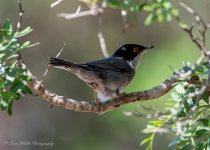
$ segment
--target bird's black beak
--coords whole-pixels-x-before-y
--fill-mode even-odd
[[[144,46],[144,48],[145,50],[154,48],[154,46]]]

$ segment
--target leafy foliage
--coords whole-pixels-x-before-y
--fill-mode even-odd
[[[13,27],[10,21],[6,20],[3,25],[4,26],[0,26],[0,109],[4,111],[4,110],[8,110],[7,111],[10,116],[12,113],[12,105],[14,100],[19,100],[22,94],[28,94],[26,93],[32,94],[31,90],[28,88],[27,83],[30,79],[25,73],[27,70],[19,67],[19,61],[18,56],[19,58],[19,53],[21,50],[30,46],[30,42],[28,41],[27,41],[22,44],[18,42],[17,38],[21,37],[31,32],[33,30],[29,27],[19,32],[15,32],[13,31]]]
[[[168,144],[169,147],[175,146],[179,149],[196,149],[201,150],[205,149],[205,150],[209,149],[210,141],[210,115],[209,108],[210,110],[208,92],[206,86],[206,80],[205,78],[206,72],[209,72],[209,62],[204,62],[200,65],[192,65],[188,62],[185,62],[183,68],[184,69],[177,73],[180,80],[175,89],[177,90],[171,93],[172,100],[167,103],[168,107],[164,109],[161,113],[159,112],[157,120],[150,121],[146,129],[143,130],[144,133],[152,133],[150,136],[142,141],[141,144],[148,144],[147,148],[148,150],[152,149],[152,143],[154,139],[156,133],[166,133],[171,132],[175,134],[176,138]]]
[[[178,20],[176,21],[180,22],[178,9],[174,8],[171,2],[171,0],[149,0],[145,1],[131,0],[80,0],[83,2],[91,4],[95,3],[99,3],[104,7],[108,7],[114,9],[118,9],[123,10],[129,13],[133,13],[141,11],[145,11],[150,13],[149,14],[146,19],[145,21],[145,25],[149,25],[153,23],[153,22],[157,20],[159,23],[163,23],[165,21],[170,21],[173,19]]]

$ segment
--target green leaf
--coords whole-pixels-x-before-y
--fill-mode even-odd
[[[164,124],[164,122],[160,120],[155,120],[157,121],[149,121],[150,124],[157,126],[162,126],[160,125]]]
[[[206,90],[204,93],[203,91],[202,98],[207,104],[209,104],[209,99],[208,92]]]
[[[204,141],[202,142],[201,142],[196,145],[196,149],[199,150],[205,150],[206,149],[207,150],[208,143]]]
[[[4,24],[3,27],[3,31],[6,36],[10,36],[12,33],[12,26],[11,22],[7,19]]]
[[[201,122],[206,126],[210,126],[210,120],[208,119],[204,119],[206,118],[198,120]]]
[[[202,75],[209,74],[210,72],[210,70],[208,70],[206,71],[200,74]]]
[[[195,70],[196,72],[201,73],[204,71],[203,67],[201,66],[196,65]]]
[[[179,85],[175,86],[176,91],[180,94],[185,94],[186,92],[184,88],[181,84],[177,84]]]
[[[10,89],[11,92],[18,93],[22,91],[25,85],[24,84],[22,81],[16,79],[13,83],[13,84]]]
[[[9,103],[8,105],[8,101],[7,103],[4,99],[0,99],[0,106],[1,110],[7,110]],[[0,96],[1,96],[1,95],[0,94]]]
[[[34,30],[29,27],[28,27],[23,30],[19,32],[17,32],[15,33],[15,37],[20,37],[24,36]]]
[[[209,134],[209,130],[205,129],[199,129],[201,130],[197,130],[195,133],[196,136],[200,136],[207,135]]]
[[[11,92],[1,92],[1,97],[8,102],[9,102],[9,100],[13,98],[13,93]]]
[[[25,81],[29,81],[31,78],[29,76],[25,75],[20,75],[19,78]]]
[[[14,69],[15,68],[18,61],[16,60],[11,64],[10,69]]]
[[[153,133],[152,135],[143,140],[140,144],[141,145],[143,145],[149,142],[153,139]]]
[[[31,94],[32,95],[33,94],[31,90],[28,86],[24,86],[24,88],[22,89],[25,94]]]
[[[19,56],[19,55],[14,53],[14,54],[9,55],[7,58],[7,60],[14,58]]]
[[[108,0],[108,6],[115,9],[118,8],[120,8],[121,4],[119,1],[120,0]]]
[[[209,62],[207,61],[205,62],[203,62],[202,65],[209,69],[210,67]]]
[[[162,9],[159,8],[156,12],[157,17],[159,22],[162,23],[164,21],[164,17]]]
[[[26,48],[30,45],[30,41],[25,41],[27,42],[24,42],[21,48]]]
[[[184,66],[183,69],[186,73],[187,72],[191,70],[193,70],[188,66]]]
[[[171,2],[167,1],[166,0],[163,4],[164,8],[166,9],[170,9],[172,6]]]
[[[183,101],[184,106],[186,109],[187,114],[191,109],[191,108],[188,102],[187,101]]]
[[[18,68],[14,70],[17,71],[15,72],[22,73],[27,71],[27,69]]]
[[[178,17],[179,15],[179,10],[177,9],[172,9],[172,11],[171,12],[174,17]]]
[[[193,146],[191,144],[187,144],[185,145],[180,149],[183,150],[193,150]]]
[[[184,107],[180,107],[177,112],[177,117],[185,117],[186,115],[186,113],[184,111]]]
[[[6,84],[7,84],[7,80],[4,80],[0,82],[0,89],[3,89]]]
[[[150,14],[149,14],[144,23],[146,25],[150,25],[154,22],[157,17],[156,14],[152,13]]]
[[[180,94],[179,94],[176,92],[172,92],[171,95],[172,99],[176,102],[180,102],[181,98]]]
[[[0,102],[0,106],[2,110],[7,110],[12,99],[14,95],[12,92],[1,92],[0,95],[0,99],[1,97]]]
[[[8,106],[7,111],[10,116],[12,115],[12,108],[13,102],[12,99]]]
[[[166,17],[167,21],[171,21],[172,19],[172,15],[168,13],[167,12]]]
[[[3,53],[1,55],[0,53],[0,58],[2,58],[7,54]]]
[[[153,3],[154,4],[146,5],[143,6],[143,10],[150,12],[154,11],[158,6],[157,4]]]

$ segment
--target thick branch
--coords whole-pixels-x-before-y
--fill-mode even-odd
[[[44,87],[36,77],[35,78],[29,70],[26,74],[32,78],[32,80],[28,82],[28,86],[36,92],[39,96],[48,101],[52,103],[53,106],[57,106],[72,110],[79,112],[94,112],[98,113],[98,109],[95,102],[93,101],[87,102],[89,101],[82,101],[76,100],[62,96],[57,95]],[[115,109],[122,105],[124,105],[132,102],[149,100],[153,99],[158,98],[166,93],[171,90],[176,82],[176,76],[173,75],[167,79],[161,84],[154,87],[148,90],[130,93],[124,95],[120,97],[114,98],[111,100],[106,102],[102,102],[100,106],[100,112],[102,113],[110,111]],[[22,64],[22,68],[26,68],[25,64],[23,62]]]

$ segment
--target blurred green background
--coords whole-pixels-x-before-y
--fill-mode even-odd
[[[80,113],[67,110],[63,108],[54,108],[50,109],[50,103],[37,97],[29,100],[25,98],[19,101],[14,103],[13,116],[8,116],[5,111],[0,113],[0,149],[5,150],[25,150],[50,149],[55,150],[59,149],[84,150],[88,149],[95,150],[125,150],[129,149],[134,150],[144,150],[145,146],[139,146],[139,143],[144,137],[149,136],[139,132],[147,125],[147,120],[143,118],[128,117],[123,115],[123,111],[135,111],[139,105],[149,106],[157,109],[161,109],[165,107],[165,103],[170,97],[170,93],[158,99],[149,101],[133,103],[119,108],[119,109],[100,115],[89,113]],[[98,22],[97,17],[90,16],[69,20],[56,17],[56,14],[62,12],[75,12],[80,3],[76,0],[63,2],[54,8],[50,8],[50,4],[55,1],[50,0],[40,1],[23,0],[24,15],[22,27],[31,26],[34,30],[31,34],[25,37],[21,40],[31,40],[32,43],[40,42],[42,44],[23,51],[23,58],[30,69],[40,80],[46,68],[48,57],[56,55],[62,47],[64,42],[68,44],[60,57],[76,62],[81,63],[103,57],[100,48],[97,35],[98,29]],[[122,22],[120,11],[114,10],[106,9],[104,15],[104,20],[103,29],[109,54],[113,53],[120,43],[134,43],[152,45],[156,47],[144,55],[135,77],[131,84],[125,90],[125,92],[131,92],[148,89],[160,83],[173,73],[170,66],[176,69],[181,68],[183,60],[194,62],[199,55],[199,52],[191,42],[187,35],[179,28],[175,21],[162,24],[155,23],[150,26],[145,27],[144,23],[147,13],[143,12],[135,14],[136,20],[133,17],[134,26],[122,36],[121,30]],[[92,91],[88,86],[73,75],[61,70],[56,69],[52,69],[47,76],[45,83],[46,87],[54,91],[58,94],[80,100],[93,100],[93,95]],[[4,22],[8,17],[15,26],[18,19],[18,9],[16,0],[0,0],[0,23]],[[197,0],[185,1],[191,6],[208,21],[210,12],[210,0]],[[154,150],[163,149],[168,149],[167,144],[173,136],[169,135],[165,136],[157,135],[154,145]],[[17,146],[4,144],[7,141],[19,142],[22,141],[34,141],[44,143],[53,142],[54,146],[15,145]],[[181,9],[181,18],[190,24],[194,21],[193,17],[180,8],[175,0],[174,5]]]

